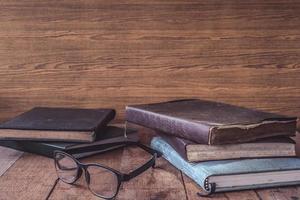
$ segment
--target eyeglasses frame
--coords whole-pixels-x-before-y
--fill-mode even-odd
[[[71,182],[65,181],[58,176],[60,180],[64,182],[69,184],[73,184],[81,177],[83,172],[84,172],[87,185],[89,189],[95,196],[108,200],[114,199],[119,192],[122,182],[126,182],[139,175],[151,167],[154,167],[155,165],[156,158],[160,157],[161,153],[149,147],[138,142],[128,141],[123,141],[119,142],[113,142],[105,144],[90,146],[80,148],[76,148],[63,151],[58,150],[54,151],[54,162],[58,167],[58,161],[55,156],[59,153],[69,157],[75,161],[77,165],[77,173],[75,179]],[[96,163],[88,163],[86,164],[82,163],[71,154],[74,154],[83,152],[94,151],[100,148],[99,147],[103,148],[107,148],[119,145],[124,145],[126,146],[135,145],[141,148],[151,154],[153,156],[148,161],[141,166],[133,170],[127,174],[114,169],[107,166]],[[90,187],[90,176],[87,169],[91,166],[100,167],[110,171],[116,175],[118,183],[117,188],[115,194],[111,197],[106,197],[98,194],[93,191]]]

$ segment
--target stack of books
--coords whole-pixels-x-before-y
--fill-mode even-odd
[[[36,107],[14,118],[0,124],[0,145],[11,148],[27,152],[34,153],[49,157],[53,157],[53,153],[55,150],[59,150],[67,152],[76,150],[78,153],[73,156],[80,158],[88,156],[108,150],[110,150],[105,145],[114,142],[120,142],[125,140],[138,141],[138,136],[136,132],[132,130],[127,131],[127,138],[124,137],[125,129],[109,125],[108,125],[110,121],[114,119],[115,115],[115,110],[111,109],[88,109],[64,108]],[[88,152],[82,152],[78,149],[83,149],[95,145],[99,146],[98,151]],[[115,146],[117,149],[119,146]]]
[[[217,102],[194,99],[151,104],[126,106],[126,121],[144,126],[156,130],[159,136],[153,138],[151,142],[151,146],[162,153],[164,158],[196,182],[203,190],[205,194],[210,194],[214,192],[218,192],[238,190],[293,185],[300,184],[300,159],[296,157],[295,146],[295,142],[290,138],[296,135],[297,118],[284,116]]]

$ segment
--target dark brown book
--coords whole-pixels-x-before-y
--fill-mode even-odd
[[[126,121],[154,129],[199,143],[200,144],[224,144],[248,142],[256,139],[282,135],[291,136],[295,136],[297,119],[296,117],[290,117],[246,108],[217,102],[194,99],[187,100],[182,100],[151,104],[126,106]]]
[[[254,158],[262,158],[285,157],[296,157],[295,142],[291,138],[283,136],[277,136],[268,138],[260,139],[256,141],[252,142],[235,144],[211,145],[202,144],[198,144],[189,140],[165,134],[159,133],[160,136],[168,143],[186,160],[190,162],[210,161],[215,160],[239,159]]]
[[[81,142],[91,142],[95,140],[97,133],[101,133],[101,129],[105,127],[115,116],[115,111],[112,109],[87,109],[65,108],[36,107],[4,123],[0,124],[0,139],[15,140],[26,140],[49,141]]]

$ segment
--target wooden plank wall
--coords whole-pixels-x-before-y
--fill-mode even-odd
[[[155,102],[174,99],[195,97],[226,102],[276,112],[300,116],[300,2],[284,0],[265,1],[255,0],[250,1],[180,0],[68,0],[12,0],[8,1],[0,0],[0,121],[9,118],[34,106],[44,106],[99,107],[115,107],[118,111],[117,121],[122,121],[125,105],[129,104]]]

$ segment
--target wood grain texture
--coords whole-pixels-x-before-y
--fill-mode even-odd
[[[299,200],[300,198],[300,187],[289,187],[285,188],[279,188],[263,190],[257,190],[257,192],[261,198],[261,199],[268,200],[275,200],[279,199],[288,200]]]
[[[300,2],[280,0],[266,1],[213,1],[177,0],[165,1],[127,0],[117,1],[89,0],[83,1],[53,0],[39,0],[21,1],[0,1],[0,120],[4,120],[35,106],[107,107],[115,107],[118,112],[117,120],[122,121],[125,105],[130,104],[155,102],[174,99],[195,97],[226,102],[291,115],[300,115]]]
[[[54,187],[55,181],[57,178],[55,171],[53,160],[48,158],[31,154],[25,153],[21,158],[16,161],[14,165],[9,168],[0,178],[0,199],[7,200],[15,199],[22,200],[26,200],[30,199],[35,200],[45,199],[52,189]]]

